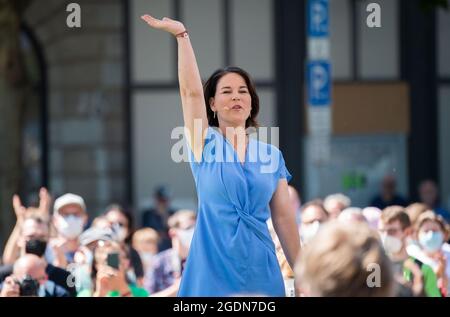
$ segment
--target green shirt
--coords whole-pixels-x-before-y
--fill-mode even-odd
[[[149,293],[144,289],[133,285],[129,285],[132,297],[148,297]],[[88,289],[84,289],[79,292],[78,291],[77,297],[91,297],[92,295],[92,291]],[[120,297],[120,293],[117,291],[111,291],[107,293],[106,297]]]
[[[439,289],[437,285],[437,279],[436,275],[430,266],[423,263],[420,266],[422,272],[423,278],[424,288],[424,292],[427,297],[442,297],[442,296]],[[412,280],[413,276],[411,271],[405,268],[403,270],[403,275],[406,281],[410,282]],[[411,257],[410,259],[414,261],[415,261],[415,259]]]

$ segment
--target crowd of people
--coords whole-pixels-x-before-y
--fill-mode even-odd
[[[195,229],[197,212],[185,209],[177,210],[171,209],[169,192],[163,186],[154,192],[155,203],[153,208],[143,211],[140,228],[135,231],[133,213],[116,204],[110,205],[97,217],[89,219],[88,209],[82,197],[68,192],[53,202],[49,193],[45,188],[40,189],[38,207],[24,207],[17,195],[13,197],[12,204],[17,220],[3,251],[0,269],[0,297],[32,296],[47,297],[170,297],[177,295],[184,266]],[[353,207],[350,198],[340,193],[303,203],[295,187],[289,186],[290,202],[294,207],[302,245],[295,267],[289,266],[270,219],[268,224],[285,284],[286,296],[417,296],[444,297],[449,295],[450,255],[448,212],[438,204],[437,185],[429,180],[419,185],[420,202],[411,203],[396,193],[395,179],[389,175],[383,179],[380,193],[364,208]]]

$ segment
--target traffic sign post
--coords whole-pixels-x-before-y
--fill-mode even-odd
[[[314,162],[318,164],[327,162],[330,158],[330,137],[332,130],[331,109],[332,85],[330,55],[329,32],[329,0],[308,0],[307,16],[308,46],[308,60],[306,68],[307,97],[308,107],[308,122],[310,138],[311,153]]]

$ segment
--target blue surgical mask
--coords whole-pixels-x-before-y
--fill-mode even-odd
[[[430,231],[423,231],[419,232],[419,242],[422,247],[427,251],[432,252],[438,251],[441,247],[443,243],[443,236],[442,232],[428,230]]]

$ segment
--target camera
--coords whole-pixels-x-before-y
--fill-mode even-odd
[[[22,296],[38,296],[39,286],[39,282],[31,277],[32,276],[27,275],[25,278],[20,281],[15,282],[19,285],[19,295]]]

